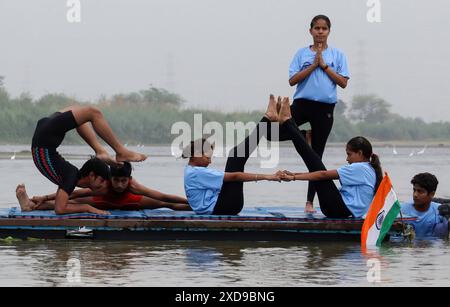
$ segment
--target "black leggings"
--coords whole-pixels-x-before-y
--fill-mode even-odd
[[[322,181],[315,181],[314,184],[319,200],[321,210],[324,215],[330,218],[346,218],[352,215],[343,200],[340,192],[332,180],[326,180]],[[320,157],[308,144],[301,132],[300,132],[294,119],[290,119],[283,124],[281,128],[289,137],[292,141],[297,151],[302,158],[307,167],[309,172],[322,171],[326,169]]]
[[[265,116],[258,124],[255,130],[244,141],[230,151],[225,170],[225,173],[244,172],[246,163],[253,152],[257,147],[262,137],[270,138],[271,123]],[[213,213],[215,215],[237,215],[242,211],[244,204],[244,182],[224,182],[215,207]]]
[[[328,138],[332,129],[334,120],[334,112],[335,104],[324,103],[302,99],[295,99],[291,107],[291,111],[293,119],[298,127],[308,122],[310,123],[312,131],[312,138],[311,146],[315,153],[321,158],[322,158]],[[315,182],[309,182],[308,189],[307,201],[313,202],[316,190],[315,189]],[[280,132],[279,141],[287,141],[291,139],[291,137],[288,131],[282,127],[280,127]]]

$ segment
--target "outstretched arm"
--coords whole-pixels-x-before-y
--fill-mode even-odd
[[[150,189],[139,183],[135,180],[133,179],[131,183],[129,188],[130,192],[134,194],[141,195],[157,200],[164,202],[180,204],[188,204],[188,200],[186,198],[173,195],[165,194],[155,190]]]
[[[284,176],[285,175],[281,172],[276,173],[272,175],[268,174],[255,174],[239,172],[235,172],[231,173],[225,173],[224,180],[224,182],[250,182],[255,181],[253,182],[262,181],[276,181],[281,182]]]
[[[339,179],[339,175],[337,171],[338,170],[328,170],[324,171],[319,171],[308,173],[293,173],[286,171],[285,172],[290,178],[291,180],[310,181],[336,180]]]
[[[110,213],[105,211],[99,210],[89,205],[85,204],[75,204],[69,203],[69,195],[63,189],[58,189],[55,199],[55,213],[59,215],[65,214],[80,213],[89,213],[106,215]]]
[[[91,189],[87,188],[82,188],[84,189],[78,189],[73,192],[72,193],[69,197],[70,200],[77,199],[77,198],[90,197],[94,195],[93,191]],[[56,199],[56,193],[47,195],[39,196],[34,196],[31,200],[38,205],[42,205],[46,202],[53,201]]]
[[[94,193],[91,189],[87,188],[83,188],[85,189],[78,189],[73,192],[70,196],[69,199],[75,199],[85,197],[90,197],[94,195]]]

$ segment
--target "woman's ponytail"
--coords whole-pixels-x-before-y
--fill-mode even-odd
[[[378,155],[373,153],[371,156],[370,161],[371,166],[372,166],[375,171],[376,175],[376,179],[375,192],[375,194],[383,178],[383,171],[382,169],[380,160]]]
[[[383,173],[380,160],[378,155],[373,153],[373,149],[371,144],[365,137],[359,136],[352,139],[347,143],[347,147],[353,152],[361,151],[364,156],[365,157],[370,160],[370,163],[374,170],[376,175],[375,194],[378,189],[379,185],[380,185],[383,178]]]

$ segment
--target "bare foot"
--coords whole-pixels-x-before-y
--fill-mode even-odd
[[[279,122],[282,123],[283,123],[292,118],[290,105],[289,98],[287,97],[285,97],[282,102],[282,103],[279,115]]]
[[[118,167],[123,166],[123,163],[119,162],[106,152],[98,152],[100,153],[96,153],[96,157],[101,160],[105,162],[107,164],[111,166]]]
[[[279,114],[281,109],[282,103],[282,97],[280,96],[278,96],[277,105],[277,114]]]
[[[116,156],[116,161],[119,162],[126,162],[124,161],[131,162],[141,162],[146,160],[147,158],[147,156],[143,154],[138,153],[125,149],[123,149],[123,151],[117,153]]]
[[[269,104],[267,110],[264,116],[272,122],[277,122],[278,120],[277,103],[273,94],[270,95]]]
[[[312,202],[307,202],[305,206],[305,213],[312,214],[313,214],[318,212],[314,209],[313,204]]]
[[[26,189],[24,184],[19,184],[16,189],[16,196],[19,202],[22,212],[26,212],[33,211],[35,206],[35,205],[29,198],[27,194]]]

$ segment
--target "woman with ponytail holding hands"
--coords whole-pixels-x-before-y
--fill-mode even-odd
[[[327,170],[318,154],[310,147],[305,138],[298,128],[296,123],[292,116],[288,99],[284,99],[279,115],[279,120],[281,127],[286,133],[292,141],[297,151],[302,158],[310,173],[294,173],[287,171],[283,172],[287,175],[281,180],[288,181],[304,180],[313,182],[317,192],[322,213],[329,218],[347,218],[351,216],[357,218],[361,218],[368,212],[374,196],[383,177],[383,174],[379,157],[373,152],[371,143],[365,137],[356,137],[352,139],[347,143],[346,148],[347,159],[348,165],[342,167],[335,170]],[[341,184],[341,189],[337,188],[333,180],[339,180]]]
[[[308,46],[299,50],[295,55],[290,66],[289,75],[289,82],[291,86],[297,86],[294,96],[294,101],[291,107],[292,117],[298,127],[308,122],[311,124],[312,133],[311,140],[311,146],[320,158],[322,158],[325,148],[327,140],[332,129],[334,117],[334,109],[337,102],[337,85],[342,88],[346,88],[349,77],[346,57],[344,53],[338,49],[328,45],[328,39],[331,28],[331,21],[327,16],[319,15],[312,20],[310,27],[310,33],[313,39],[313,45]],[[309,213],[314,212],[313,203],[315,193],[314,185],[310,183],[309,186],[306,206],[305,211]],[[282,128],[280,131],[280,141],[286,141],[289,137]]]

